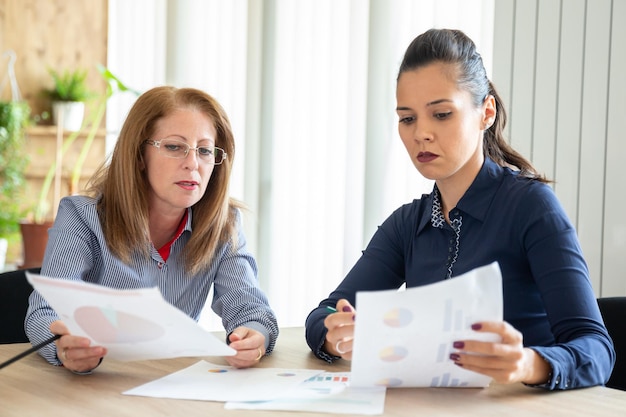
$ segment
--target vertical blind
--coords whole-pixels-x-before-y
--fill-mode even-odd
[[[626,202],[626,175],[623,164],[626,153],[626,142],[623,138],[626,127],[626,82],[623,77],[626,70],[626,0],[503,0],[496,2],[495,11],[493,79],[507,104],[510,116],[509,135],[512,145],[533,161],[534,165],[554,181],[554,189],[577,230],[583,251],[588,263],[593,287],[597,296],[626,295],[626,218],[623,213]]]

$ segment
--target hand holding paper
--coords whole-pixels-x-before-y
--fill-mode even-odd
[[[483,387],[488,385],[492,378],[465,370],[455,365],[448,356],[454,352],[453,341],[468,339],[488,341],[498,341],[500,337],[490,333],[479,333],[471,330],[471,324],[482,321],[502,321],[503,310],[501,272],[496,262],[452,279],[429,285],[400,291],[357,292],[357,314],[352,365],[352,385],[362,387],[381,385],[392,387]]]

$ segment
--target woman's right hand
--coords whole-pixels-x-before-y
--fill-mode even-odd
[[[335,356],[339,356],[344,359],[351,360],[352,356],[354,332],[355,318],[356,310],[346,299],[342,299],[337,302],[336,308],[337,312],[329,314],[324,321],[324,325],[328,330],[324,345],[324,350],[328,353]]]
[[[106,348],[99,346],[91,346],[91,342],[88,338],[77,336],[72,336],[65,325],[62,321],[58,320],[50,324],[50,331],[54,334],[62,335],[62,337],[55,341],[57,352],[57,356],[65,368],[75,372],[87,372],[93,370],[100,364],[101,360],[107,353]]]

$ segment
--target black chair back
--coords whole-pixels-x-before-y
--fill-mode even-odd
[[[33,289],[27,280],[25,274],[26,270],[17,270],[0,274],[0,343],[4,344],[9,343],[17,343],[28,342],[24,329],[24,321],[28,306],[28,299]],[[33,268],[27,271],[35,273],[40,273],[40,268]]]
[[[609,334],[613,340],[616,353],[616,363],[610,378],[606,386],[626,391],[626,297],[606,297],[598,299],[598,304]]]

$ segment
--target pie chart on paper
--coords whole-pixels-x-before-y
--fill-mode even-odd
[[[389,346],[379,351],[379,357],[382,361],[389,362],[394,362],[399,361],[407,357],[408,353],[407,349],[403,347],[399,346]]]
[[[158,324],[128,313],[111,308],[91,306],[84,306],[76,309],[74,313],[74,318],[80,327],[97,343],[133,343],[150,341],[158,338],[165,334],[165,329]]]
[[[413,315],[409,309],[403,308],[393,308],[383,315],[383,321],[387,326],[395,328],[400,328],[408,326],[412,321]]]

